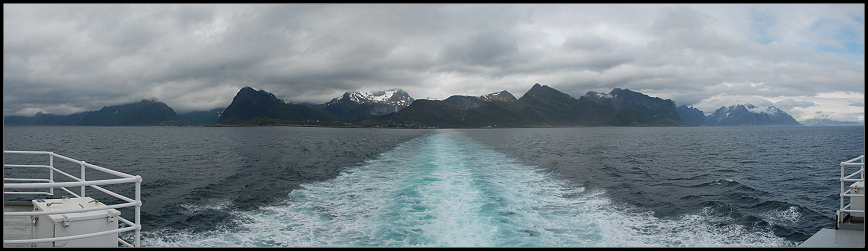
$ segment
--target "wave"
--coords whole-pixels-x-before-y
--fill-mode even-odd
[[[523,165],[504,155],[465,138],[458,130],[444,130],[430,136],[411,140],[361,166],[346,170],[333,179],[306,184],[290,193],[282,202],[252,210],[231,210],[234,227],[229,224],[204,232],[167,229],[147,232],[143,240],[146,246],[233,246],[240,247],[271,246],[333,247],[340,246],[361,247],[424,246],[457,247],[631,247],[647,246],[680,247],[761,246],[794,246],[788,239],[776,236],[773,229],[752,228],[748,225],[732,223],[743,217],[735,213],[726,213],[727,203],[707,203],[701,211],[670,218],[653,217],[654,212],[628,205],[612,203],[604,190],[568,185],[536,167]],[[214,201],[209,207],[184,207],[194,213],[229,207],[224,202]],[[709,186],[739,185],[733,180],[719,180]]]

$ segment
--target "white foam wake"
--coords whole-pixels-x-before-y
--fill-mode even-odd
[[[715,224],[727,220],[702,212],[675,219],[658,219],[650,212],[614,206],[602,191],[589,191],[579,187],[570,187],[533,167],[523,165],[508,157],[463,137],[461,131],[443,130],[431,136],[408,141],[362,166],[350,169],[331,180],[309,184],[291,193],[283,204],[254,211],[233,212],[243,227],[236,231],[219,230],[197,234],[175,231],[151,232],[143,242],[148,246],[303,246],[316,247],[339,246],[368,247],[411,246],[477,247],[522,247],[531,246],[554,247],[617,246],[793,246],[790,242],[766,232],[749,232],[744,226]]]

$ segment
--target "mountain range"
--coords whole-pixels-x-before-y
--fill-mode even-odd
[[[298,104],[285,102],[265,90],[255,90],[250,87],[241,88],[228,107],[177,115],[167,104],[154,100],[143,100],[137,103],[104,107],[98,111],[85,112],[68,115],[57,115],[38,113],[34,117],[12,116],[4,117],[4,125],[179,125],[200,124],[217,126],[236,125],[301,124],[333,126],[451,128],[525,127],[570,126],[727,126],[770,125],[793,126],[802,125],[788,114],[773,106],[759,107],[749,104],[742,104],[722,107],[707,117],[703,111],[688,105],[676,106],[672,100],[653,97],[627,89],[614,88],[610,93],[589,92],[577,98],[545,85],[536,84],[518,99],[506,90],[479,96],[455,95],[443,100],[416,100],[400,88],[375,92],[348,92],[323,104]],[[818,121],[811,125],[835,125],[831,122]]]
[[[785,112],[773,106],[763,107],[758,107],[751,104],[740,104],[727,107],[721,107],[707,117],[702,111],[691,106],[685,105],[679,106],[677,110],[681,117],[681,121],[686,125],[704,125],[727,126],[735,126],[754,125],[759,126],[768,125],[791,126],[803,125],[797,121]]]
[[[82,112],[69,115],[58,115],[39,113],[32,117],[16,116],[4,117],[4,125],[66,125],[105,126],[129,126],[152,125],[175,125],[190,124],[178,116],[173,109],[164,103],[151,99],[153,100],[143,100],[139,102],[112,106],[106,106],[98,111]]]
[[[575,98],[545,85],[536,84],[520,98],[514,101],[509,98],[508,92],[501,92],[496,95],[488,95],[488,97],[501,95],[502,99],[486,99],[484,95],[476,99],[484,101],[475,107],[459,104],[454,96],[443,101],[431,100],[418,101],[406,108],[396,113],[361,121],[362,123],[415,126],[447,128],[464,127],[522,127],[545,126],[611,126],[652,125],[641,115],[632,110],[618,110],[610,106],[599,104],[585,97]],[[464,97],[457,97],[463,100],[470,100]]]

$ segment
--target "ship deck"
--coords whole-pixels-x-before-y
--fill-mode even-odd
[[[822,229],[800,245],[798,247],[858,247],[865,248],[865,232],[857,230],[848,230]]]
[[[9,216],[3,215],[3,240],[15,240],[32,239],[33,222],[31,220],[31,216]],[[11,202],[5,201],[3,207],[3,212],[24,212],[33,210],[33,206],[31,202]],[[25,244],[4,244],[2,248],[31,247],[31,244],[27,243]]]

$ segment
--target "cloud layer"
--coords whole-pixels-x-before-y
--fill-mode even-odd
[[[588,91],[608,92],[613,88],[624,88],[690,105],[709,113],[722,106],[737,104],[774,105],[801,120],[820,117],[846,121],[864,121],[864,4],[797,5],[512,5],[318,4],[246,5],[161,5],[125,4],[110,5],[4,4],[4,115],[30,116],[39,111],[58,114],[97,110],[102,107],[153,98],[167,103],[179,113],[225,107],[240,88],[246,86],[267,90],[285,101],[323,103],[348,91],[376,91],[400,87],[416,98],[446,99],[450,94],[478,95],[507,90],[519,97],[535,83],[548,85],[577,97]]]

